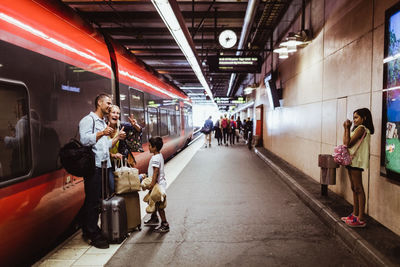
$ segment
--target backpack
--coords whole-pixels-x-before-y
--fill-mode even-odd
[[[222,120],[221,124],[222,128],[227,128],[228,124],[227,119],[225,118],[223,119]]]
[[[72,138],[69,142],[62,147],[59,152],[60,162],[67,172],[75,176],[82,177],[88,177],[94,174],[95,168],[95,156],[92,150],[92,146],[84,146],[81,142],[74,138]],[[93,128],[92,133],[94,133],[95,122],[92,116],[93,122]]]

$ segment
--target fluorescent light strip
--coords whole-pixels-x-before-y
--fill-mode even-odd
[[[393,87],[381,90],[384,92],[387,91],[397,90],[395,89],[400,89],[400,86],[395,86],[397,87]]]
[[[177,43],[187,60],[191,66],[198,79],[213,102],[214,100],[212,93],[204,77],[202,70],[192,49],[186,37],[181,28],[173,10],[168,0],[152,0],[153,4]]]
[[[178,98],[186,100],[189,98],[183,98],[172,93],[159,87],[152,84],[134,75],[129,73],[126,71],[119,70],[119,74],[123,76],[127,77],[143,84],[147,86],[152,88],[157,91],[167,95],[171,97],[172,98]]]
[[[250,103],[246,104],[243,106],[235,110],[233,114],[234,114],[243,110],[252,106],[253,104],[254,106],[254,101],[251,101],[253,102],[248,102]]]
[[[384,64],[390,62],[399,58],[400,57],[400,53],[398,53],[392,56],[390,56],[384,59],[383,62]]]

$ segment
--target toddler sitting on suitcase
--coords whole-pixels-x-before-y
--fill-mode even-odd
[[[162,155],[160,152],[163,146],[163,141],[161,137],[153,137],[149,139],[149,148],[150,152],[154,154],[151,158],[149,163],[148,170],[148,177],[153,179],[148,189],[151,191],[156,184],[158,184],[160,190],[163,195],[166,195],[166,182],[164,170],[164,160]],[[149,220],[144,222],[145,225],[158,225],[159,221],[157,214],[157,210],[161,219],[161,224],[155,228],[155,232],[164,233],[169,232],[169,225],[166,219],[165,210],[165,202],[163,206],[159,201],[156,205],[156,209]]]

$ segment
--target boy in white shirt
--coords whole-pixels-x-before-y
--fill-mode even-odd
[[[152,182],[149,189],[151,191],[155,184],[158,183],[161,193],[165,195],[167,183],[166,182],[164,170],[164,160],[162,155],[160,152],[163,146],[163,141],[161,137],[153,137],[149,139],[149,148],[150,152],[154,154],[151,158],[149,163],[148,170],[148,177],[152,177]],[[145,225],[158,225],[159,221],[157,214],[157,210],[161,219],[161,225],[153,229],[157,232],[161,233],[165,233],[169,231],[169,225],[166,219],[165,210],[165,202],[164,202],[161,209],[160,204],[162,203],[156,203],[156,211],[152,214],[150,219],[144,222]]]

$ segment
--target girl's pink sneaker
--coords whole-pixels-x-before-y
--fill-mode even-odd
[[[341,217],[341,220],[346,223],[347,221],[352,220],[356,217],[351,213],[349,216],[345,217]]]
[[[353,220],[346,221],[346,224],[351,227],[364,227],[366,226],[366,222],[364,221],[359,220],[357,217],[354,217]]]

